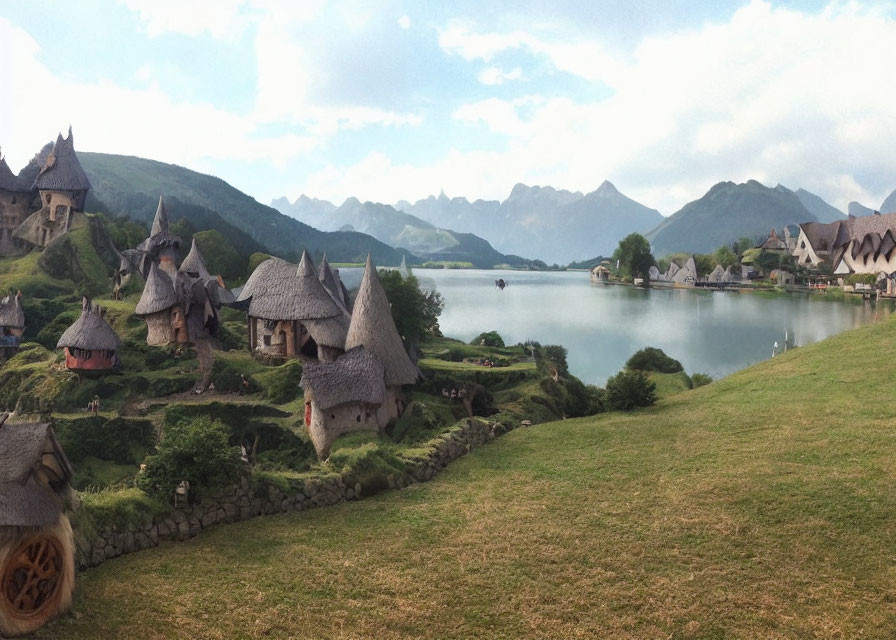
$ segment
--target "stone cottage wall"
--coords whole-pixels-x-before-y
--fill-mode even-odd
[[[172,512],[141,525],[103,529],[89,540],[80,540],[77,552],[77,563],[80,570],[97,566],[106,560],[136,551],[157,546],[162,540],[179,541],[189,539],[205,529],[221,524],[247,520],[258,516],[301,511],[361,498],[361,485],[349,483],[346,476],[331,474],[306,480],[297,490],[286,492],[273,485],[266,485],[266,491],[253,491],[248,477],[243,477],[240,483],[217,496]],[[429,454],[412,459],[404,476],[395,479],[393,489],[432,479],[441,469],[473,449],[514,428],[506,425],[477,420],[466,420],[461,426],[445,434],[437,441]]]

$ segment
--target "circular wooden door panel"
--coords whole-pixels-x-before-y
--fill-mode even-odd
[[[3,608],[17,617],[37,616],[51,602],[58,593],[63,565],[62,553],[58,542],[52,537],[39,536],[31,539],[20,545],[7,560],[2,579]]]
[[[42,626],[69,605],[74,582],[73,551],[70,539],[66,544],[66,534],[71,535],[66,521],[58,526],[9,543],[0,549],[0,635],[11,636],[29,633]]]

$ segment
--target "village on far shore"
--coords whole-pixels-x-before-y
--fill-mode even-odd
[[[882,214],[876,211],[872,215],[848,218],[827,223],[808,222],[797,225],[798,235],[792,235],[790,226],[785,226],[780,236],[774,227],[762,242],[750,248],[741,248],[739,259],[736,245],[729,253],[730,263],[723,267],[719,260],[710,270],[702,269],[697,255],[658,261],[668,263],[664,270],[656,265],[650,266],[648,272],[632,279],[633,284],[655,287],[726,289],[751,289],[775,286],[791,292],[824,291],[832,287],[841,287],[844,292],[879,297],[896,297],[896,213]],[[590,280],[595,283],[621,282],[616,264],[611,259],[605,259],[590,269]]]

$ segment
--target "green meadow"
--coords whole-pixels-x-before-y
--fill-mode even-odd
[[[892,638],[896,636],[896,392],[892,375],[896,354],[896,323],[890,321],[845,333],[809,347],[797,349],[706,386],[667,395],[649,409],[546,423],[514,431],[460,459],[432,481],[334,507],[219,527],[194,539],[123,557],[80,575],[73,609],[35,635],[45,639],[418,638]]]

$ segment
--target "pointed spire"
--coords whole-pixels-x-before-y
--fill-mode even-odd
[[[169,231],[169,225],[167,212],[161,195],[160,194],[159,202],[151,230],[150,237],[154,236],[161,233],[167,234]]]
[[[382,362],[385,372],[385,381],[387,386],[393,386],[414,383],[418,376],[418,370],[407,355],[391,314],[390,304],[372,261],[370,254],[368,254],[365,271],[355,303],[345,347],[346,351],[354,347],[362,345]]]
[[[403,279],[408,279],[410,272],[406,264],[406,256],[402,254],[402,260],[398,270]]]
[[[191,248],[188,254],[179,268],[179,272],[189,274],[196,273],[199,278],[206,279],[211,277],[203,257],[199,249],[195,238],[193,238]]]
[[[313,265],[306,249],[303,252],[297,271],[297,276],[302,277],[316,276],[316,274]]]
[[[319,270],[319,279],[324,288],[330,295],[340,308],[349,316],[351,316],[346,306],[345,300],[343,299],[341,283],[340,282],[327,261],[326,254],[324,254]]]

